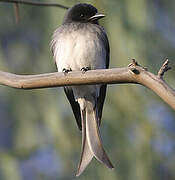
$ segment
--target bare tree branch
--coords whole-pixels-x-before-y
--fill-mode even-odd
[[[147,71],[144,67],[140,66],[134,59],[133,61],[128,67],[120,68],[107,69],[93,70],[88,71],[84,74],[80,71],[75,72],[71,72],[67,74],[57,72],[53,73],[48,73],[36,75],[18,75],[6,72],[0,71],[0,84],[5,85],[11,87],[22,89],[28,89],[47,88],[51,87],[70,86],[74,85],[97,84],[112,84],[131,83],[140,84],[152,90],[153,91],[175,110],[175,90],[168,86],[168,85],[162,78],[163,75],[159,76]],[[163,64],[161,68],[165,65]]]
[[[68,9],[69,7],[56,3],[44,2],[34,1],[24,0],[26,1],[22,0],[0,0],[0,2],[11,3],[15,3],[28,5],[39,6],[46,6],[57,7],[65,9]]]

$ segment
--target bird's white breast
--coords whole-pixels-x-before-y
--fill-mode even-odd
[[[66,69],[79,70],[84,67],[88,67],[91,69],[102,69],[106,67],[106,52],[102,42],[101,41],[98,37],[97,34],[92,31],[88,31],[86,27],[75,30],[74,30],[63,33],[58,34],[60,35],[55,40],[55,48],[54,55],[58,70],[60,73],[64,68]]]

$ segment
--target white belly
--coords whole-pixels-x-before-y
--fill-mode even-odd
[[[55,57],[58,70],[60,73],[65,68],[66,69],[79,70],[84,67],[88,67],[91,69],[104,69],[106,66],[106,52],[101,41],[96,37],[98,36],[88,33],[90,34],[84,34],[81,30],[78,34],[73,32],[64,36],[59,38],[56,44],[56,48]]]

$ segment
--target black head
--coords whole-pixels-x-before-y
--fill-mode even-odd
[[[103,18],[104,16],[103,14],[99,14],[96,8],[93,6],[89,4],[85,4],[85,3],[83,4],[79,3],[81,4],[77,4],[73,6],[73,7],[68,10],[64,18],[63,25],[64,23],[79,22],[85,23],[87,22],[94,23],[98,23],[98,19]]]

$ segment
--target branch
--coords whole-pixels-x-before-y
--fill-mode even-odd
[[[26,1],[22,0],[0,0],[0,2],[11,3],[15,3],[28,5],[39,6],[44,6],[57,7],[65,9],[68,9],[69,7],[56,3],[43,2],[39,2],[38,0],[38,2],[34,1],[24,0]]]
[[[158,77],[162,79],[163,79],[163,76],[165,72],[171,69],[172,68],[168,66],[169,62],[167,58],[166,60],[163,64],[158,73]]]
[[[38,75],[18,75],[6,72],[0,71],[0,84],[5,85],[11,87],[22,89],[29,89],[46,88],[52,87],[69,86],[76,85],[99,84],[112,84],[131,83],[140,84],[152,90],[158,95],[168,104],[175,110],[175,90],[168,86],[168,85],[162,78],[163,75],[155,75],[150,72],[148,72],[145,67],[140,66],[134,59],[133,62],[126,67],[120,68],[107,69],[93,70],[88,71],[84,74],[80,71],[69,72],[68,74],[60,73],[60,72],[40,74]],[[163,68],[164,64],[163,66],[160,68]]]

